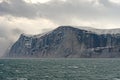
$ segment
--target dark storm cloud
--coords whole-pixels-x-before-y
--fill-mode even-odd
[[[26,3],[25,1],[21,0],[9,0],[9,2],[5,1],[4,0],[1,4],[0,2],[0,14],[1,16],[10,15],[17,17],[35,18],[40,18],[38,17],[46,18],[56,21],[61,21],[62,23],[62,20],[67,21],[69,21],[65,19],[68,18],[76,17],[79,18],[86,20],[99,18],[100,19],[104,17],[109,18],[113,18],[113,17],[118,19],[120,13],[119,8],[120,10],[120,5],[116,5],[116,4],[111,2],[108,0],[95,0],[91,1],[85,0],[68,0],[64,1],[58,0],[52,0],[46,3],[42,4],[38,3],[36,4]],[[94,4],[96,3],[100,3],[98,5]]]
[[[4,1],[0,3],[0,13],[1,17],[3,14],[3,16],[6,15],[10,15],[18,17],[26,17],[30,18],[31,17],[36,16],[36,12],[37,12],[35,7],[34,9],[34,5],[28,4],[26,3],[22,0],[7,0],[9,1]]]

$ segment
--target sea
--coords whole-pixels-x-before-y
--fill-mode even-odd
[[[118,58],[49,58],[41,58],[39,59],[0,59],[0,80],[120,80],[120,59]]]

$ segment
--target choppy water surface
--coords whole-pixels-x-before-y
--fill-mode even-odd
[[[120,59],[0,59],[0,80],[120,80]]]

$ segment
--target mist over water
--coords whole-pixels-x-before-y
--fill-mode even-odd
[[[86,59],[64,59],[58,58],[60,59],[1,59],[0,62],[0,80],[120,80],[120,59]]]

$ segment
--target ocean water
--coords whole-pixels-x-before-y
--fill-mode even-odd
[[[93,59],[66,59],[60,58],[58,59],[0,59],[0,80],[120,80],[120,59],[101,59],[103,58],[95,59],[97,58]]]

